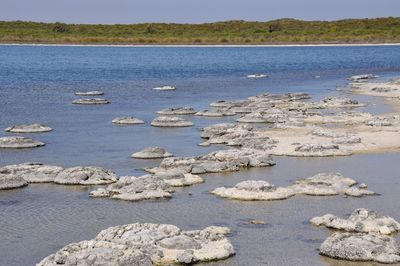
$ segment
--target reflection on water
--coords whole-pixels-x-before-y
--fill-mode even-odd
[[[320,99],[324,94],[346,95],[334,89],[345,84],[347,76],[364,72],[373,72],[385,76],[400,68],[399,47],[306,48],[278,49],[268,48],[256,49],[200,48],[194,49],[136,48],[0,47],[0,129],[15,123],[37,122],[47,124],[55,129],[51,133],[26,135],[45,142],[47,146],[37,149],[0,151],[0,165],[30,161],[37,161],[65,166],[96,165],[113,169],[120,175],[137,175],[143,173],[142,168],[159,165],[159,160],[133,160],[129,155],[145,147],[158,145],[179,156],[196,155],[227,147],[222,146],[200,147],[199,128],[216,123],[234,121],[234,117],[222,118],[207,118],[187,116],[196,125],[191,128],[170,129],[154,128],[149,125],[156,111],[168,107],[187,105],[200,109],[206,108],[210,102],[221,99],[239,99],[267,91],[277,93],[305,90]],[[211,225],[225,225],[233,230],[231,240],[237,252],[235,257],[212,265],[357,265],[319,257],[317,249],[328,234],[328,230],[313,227],[307,222],[310,218],[328,213],[344,216],[359,207],[371,208],[400,220],[398,191],[399,181],[395,171],[400,155],[387,153],[334,158],[298,158],[276,157],[277,165],[269,168],[253,169],[233,173],[204,175],[206,183],[176,190],[173,199],[135,203],[106,199],[90,199],[87,193],[94,188],[45,184],[32,184],[25,188],[0,192],[0,265],[30,265],[69,243],[92,238],[101,230],[114,225],[138,222],[171,223],[185,229],[202,228]],[[358,198],[297,196],[287,200],[270,202],[244,202],[220,199],[210,194],[210,190],[220,186],[232,186],[243,180],[252,179],[265,180],[276,185],[289,185],[297,179],[328,171],[339,172],[369,185],[370,189],[383,195],[374,197]],[[81,106],[71,105],[74,90],[103,90],[112,104],[102,106]],[[118,126],[110,124],[113,117],[133,115],[146,121],[146,125]],[[378,104],[368,106],[366,110],[379,113],[390,110],[377,98],[356,96],[360,100]],[[271,78],[259,80],[248,80],[245,75],[254,72],[272,72]],[[165,84],[177,85],[175,92],[153,92],[152,87]],[[250,220],[266,221],[265,225],[249,225]],[[312,75],[320,75],[322,79],[314,80]],[[342,57],[334,56],[337,51],[341,51]]]

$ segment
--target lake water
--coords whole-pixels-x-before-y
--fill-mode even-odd
[[[0,165],[36,161],[64,166],[95,165],[112,169],[119,175],[138,175],[143,173],[142,167],[157,166],[160,161],[143,161],[130,158],[132,153],[148,146],[160,145],[179,157],[203,154],[225,146],[200,147],[199,128],[216,123],[234,121],[233,117],[212,119],[188,116],[196,125],[190,128],[172,129],[152,128],[150,123],[160,109],[177,106],[192,106],[199,110],[207,108],[212,101],[223,99],[239,99],[265,92],[279,93],[294,92],[307,92],[317,99],[328,95],[341,95],[347,93],[336,89],[345,86],[347,76],[372,72],[386,78],[399,74],[400,67],[400,46],[336,47],[128,47],[4,46],[0,46],[0,129],[16,124],[37,122],[51,126],[55,130],[49,133],[25,135],[45,142],[46,146],[41,148],[18,150],[0,150]],[[306,221],[314,216],[331,213],[343,216],[360,207],[371,208],[400,220],[398,187],[399,183],[397,167],[400,155],[392,153],[332,158],[297,158],[275,157],[277,165],[267,169],[253,169],[234,173],[205,175],[206,183],[178,190],[172,199],[163,201],[125,202],[106,199],[92,199],[88,197],[89,188],[44,184],[30,185],[26,188],[0,192],[0,265],[31,265],[69,243],[92,238],[101,230],[114,225],[138,222],[171,223],[185,229],[202,228],[211,225],[227,225],[234,231],[230,238],[237,252],[236,256],[214,265],[357,265],[319,257],[317,249],[328,234],[327,230],[313,227]],[[368,185],[382,196],[361,198],[323,197],[295,197],[285,201],[267,202],[244,202],[224,200],[209,194],[210,190],[222,185],[230,186],[247,179],[265,180],[277,185],[286,185],[297,179],[315,174],[321,172],[340,172]],[[75,99],[74,91],[101,90],[112,104],[95,106],[78,106],[70,103]],[[390,111],[379,98],[361,96],[350,96],[370,104],[366,110],[375,113]],[[113,117],[131,115],[145,120],[146,125],[118,126],[110,124]],[[175,85],[177,91],[163,92],[150,89],[162,85]],[[254,73],[269,73],[271,78],[252,80],[245,76]],[[251,226],[246,223],[250,219],[265,220],[267,225]],[[3,131],[0,136],[9,135]]]

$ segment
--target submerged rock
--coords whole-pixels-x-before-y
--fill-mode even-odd
[[[185,120],[185,119],[178,117],[168,117],[162,116],[154,119],[151,123],[152,126],[157,127],[189,127],[194,125],[193,122]]]
[[[104,95],[104,93],[100,91],[89,91],[85,92],[79,91],[74,93],[76,94],[74,95],[81,96],[97,96]]]
[[[0,173],[0,190],[12,189],[19,188],[23,187],[28,185],[28,184],[21,176],[15,175],[6,174]]]
[[[72,102],[74,104],[94,105],[99,104],[106,104],[110,103],[107,99],[99,98],[83,98],[81,99],[77,99]]]
[[[173,156],[172,154],[168,152],[164,149],[159,147],[148,147],[139,152],[133,153],[131,157],[139,159],[157,159],[169,157]]]
[[[336,232],[327,238],[320,247],[320,254],[337,259],[353,261],[373,261],[381,263],[396,263],[400,262],[400,249],[394,238],[391,237],[373,233],[368,234],[364,233],[342,233]]]
[[[167,108],[156,112],[157,114],[162,115],[191,115],[196,113],[196,111],[191,107],[176,107],[174,108]]]
[[[142,124],[146,123],[142,120],[131,116],[126,116],[128,117],[118,117],[112,120],[112,123],[117,124]]]
[[[157,87],[153,88],[153,90],[160,91],[169,91],[176,90],[176,87],[172,86],[160,86],[162,87]]]
[[[344,195],[355,196],[374,195],[374,192],[355,187],[357,182],[338,173],[324,173],[296,181],[294,184],[286,187],[277,187],[265,181],[255,180],[251,180],[240,182],[232,188],[221,187],[214,189],[211,193],[224,198],[240,200],[279,200],[286,199],[299,194],[318,196]]]
[[[391,217],[378,215],[375,211],[367,209],[361,208],[355,210],[348,219],[343,219],[331,214],[327,214],[323,216],[319,217],[313,217],[310,221],[313,225],[320,226],[327,226],[325,227],[351,232],[374,233],[389,234],[400,231],[400,224],[396,220]]]
[[[105,188],[100,188],[89,193],[93,197],[109,197],[113,199],[117,199],[130,201],[134,201],[154,199],[168,198],[172,197],[172,193],[174,192],[173,188],[169,185],[162,179],[158,177],[151,175],[145,175],[140,177],[128,176],[124,176],[120,178],[117,182],[112,184]]]
[[[22,164],[8,165],[0,168],[0,174],[10,175],[16,178],[21,178],[30,183],[42,183],[53,182],[58,173],[60,173],[63,169],[62,167],[51,165],[47,165],[39,163],[24,163]]]
[[[225,150],[212,152],[206,155],[191,157],[177,157],[167,158],[162,161],[159,167],[144,169],[151,173],[164,172],[170,170],[179,171],[183,173],[190,173],[194,174],[211,173],[233,171],[237,171],[243,168],[254,167],[265,167],[275,165],[275,163],[266,152],[253,149],[233,149],[229,150]]]
[[[9,136],[5,137],[0,137],[0,148],[10,148],[14,149],[23,148],[33,148],[43,146],[45,145],[45,143],[31,139],[31,138],[22,137],[18,136]]]
[[[349,79],[354,82],[359,82],[367,80],[376,78],[378,77],[377,75],[369,74],[361,74],[363,75],[359,75],[351,76]]]
[[[95,185],[108,184],[113,183],[117,181],[117,176],[113,171],[100,167],[89,166],[87,167],[81,167],[77,167],[67,168],[58,173],[54,180],[54,182],[58,184],[71,185]]]
[[[111,227],[100,232],[94,239],[82,241],[78,243],[69,244],[55,253],[43,259],[37,266],[64,265],[100,265],[135,265],[139,266],[154,265],[165,265],[192,264],[198,262],[204,262],[225,259],[235,254],[234,249],[226,236],[230,232],[229,228],[212,226],[202,230],[184,231],[173,225],[163,224],[136,223],[126,225]]]
[[[256,78],[254,79],[262,78],[266,78],[269,76],[266,74],[251,74],[246,76],[249,78]]]
[[[6,132],[19,133],[34,133],[47,132],[52,131],[52,128],[49,127],[45,125],[38,124],[34,123],[36,124],[28,124],[16,125],[9,127],[5,129]]]

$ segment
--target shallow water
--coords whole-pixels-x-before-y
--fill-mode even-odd
[[[222,99],[240,99],[263,92],[308,92],[318,99],[327,94],[338,95],[347,94],[335,88],[345,85],[347,76],[364,73],[373,73],[388,78],[400,70],[400,46],[356,47],[197,48],[54,47],[0,46],[0,129],[16,123],[40,122],[55,128],[53,132],[41,134],[25,134],[47,143],[46,147],[23,150],[0,150],[0,165],[30,161],[37,161],[65,166],[86,165],[100,165],[114,170],[120,175],[134,175],[143,173],[140,168],[157,165],[160,161],[146,161],[130,159],[130,154],[147,146],[160,145],[176,155],[188,156],[202,154],[225,146],[200,147],[199,128],[220,122],[234,121],[233,117],[213,119],[188,116],[195,124],[193,128],[170,129],[153,128],[149,125],[157,110],[168,107],[187,105],[200,109],[206,108],[210,102]],[[87,196],[90,188],[39,184],[20,189],[0,192],[0,265],[30,265],[69,243],[92,238],[101,230],[114,225],[138,222],[171,223],[186,229],[202,228],[212,224],[229,226],[233,231],[231,239],[238,255],[214,265],[355,265],[320,257],[316,249],[328,234],[327,230],[314,227],[307,223],[308,219],[328,212],[343,216],[360,207],[371,208],[400,220],[397,165],[400,155],[395,153],[386,153],[334,158],[299,158],[275,157],[277,165],[269,168],[248,170],[234,173],[205,175],[206,183],[178,190],[170,200],[133,203],[106,199],[92,199]],[[276,185],[286,185],[298,179],[318,172],[340,172],[368,185],[370,189],[383,195],[374,197],[358,198],[297,196],[287,200],[271,202],[241,202],[221,199],[207,193],[213,188],[224,185],[230,186],[247,179],[266,180]],[[71,104],[76,90],[103,90],[112,104],[99,106],[79,106]],[[133,115],[146,121],[146,125],[130,126],[117,126],[110,124],[113,117]],[[369,104],[366,110],[377,113],[391,110],[381,100],[373,97],[353,96]],[[170,92],[155,92],[150,88],[165,84],[176,85],[178,90]],[[268,79],[251,80],[246,78],[247,73],[271,73]],[[267,225],[247,225],[248,219],[265,220]]]

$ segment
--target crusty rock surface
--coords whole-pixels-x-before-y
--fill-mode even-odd
[[[106,104],[110,103],[107,99],[99,98],[83,98],[81,99],[77,99],[72,102],[74,104],[92,105],[101,104]]]
[[[355,196],[374,195],[374,192],[354,187],[357,183],[354,179],[348,178],[338,173],[322,173],[314,176],[298,180],[292,185],[285,187],[277,187],[265,181],[255,180],[251,180],[240,182],[232,188],[221,187],[214,189],[211,193],[224,198],[240,200],[279,200],[286,199],[299,194],[318,196],[326,196],[341,195]]]
[[[154,199],[168,198],[172,197],[172,193],[174,192],[173,188],[169,185],[162,179],[158,177],[151,175],[146,175],[138,177],[130,176],[125,176],[121,177],[117,182],[112,184],[105,188],[100,188],[89,193],[93,197],[109,197],[113,199],[117,199],[129,201],[136,201]]]
[[[13,176],[16,178],[21,178],[30,183],[42,183],[53,182],[58,173],[60,173],[63,169],[62,167],[51,165],[47,165],[39,163],[24,163],[22,164],[8,165],[0,168],[0,174],[3,174]]]
[[[178,117],[170,117],[162,116],[154,119],[151,123],[152,126],[157,127],[189,127],[194,125],[193,122],[185,120],[185,119]]]
[[[108,184],[113,183],[117,181],[117,176],[113,171],[100,167],[91,166],[85,167],[78,166],[78,167],[67,168],[59,172],[53,181],[58,184],[71,185],[95,185]]]
[[[302,143],[298,144],[294,144],[294,151],[285,155],[294,156],[315,157],[334,156],[338,156],[351,155],[353,151],[346,149],[341,149],[339,145],[338,144],[328,143]]]
[[[40,147],[45,145],[45,143],[29,138],[17,136],[9,136],[5,137],[0,137],[0,148],[9,148],[13,149],[24,148],[31,148]]]
[[[204,179],[200,176],[189,173],[182,173],[178,171],[171,170],[169,171],[162,172],[158,172],[154,175],[164,180],[164,182],[171,186],[176,187],[189,186],[195,184],[203,183]]]
[[[233,171],[237,171],[243,168],[254,167],[265,167],[275,165],[275,163],[266,152],[253,149],[233,149],[229,150],[224,150],[212,152],[206,155],[191,157],[179,157],[165,158],[161,163],[159,167],[144,169],[151,173],[164,172],[170,170],[179,171],[183,173],[190,173],[194,174],[211,173]]]
[[[222,108],[218,108],[216,109],[208,109],[201,111],[195,113],[196,116],[213,117],[233,116],[237,114],[236,113],[227,109]]]
[[[112,123],[117,124],[142,124],[146,123],[142,120],[131,116],[126,116],[128,117],[118,117],[112,120]]]
[[[164,149],[160,147],[148,147],[142,150],[143,151],[137,152],[132,154],[131,157],[139,159],[157,159],[169,157],[173,156],[174,155],[168,152]]]
[[[23,187],[28,185],[28,184],[21,176],[15,175],[5,174],[0,172],[0,190],[12,189],[19,188]]]
[[[50,255],[37,264],[39,266],[62,265],[133,265],[137,266],[191,264],[198,262],[204,262],[218,260],[227,258],[235,254],[233,246],[225,236],[230,233],[229,228],[212,226],[202,230],[184,231],[174,225],[145,223],[143,224],[136,223],[126,225],[111,227],[102,231],[93,239],[70,244],[61,249],[54,254]]]
[[[367,209],[361,208],[353,211],[353,212],[348,219],[343,219],[332,214],[327,214],[323,216],[319,217],[313,217],[310,221],[313,225],[320,226],[326,226],[326,227],[350,232],[375,233],[385,234],[387,235],[396,232],[400,231],[400,224],[396,220],[391,217],[378,215],[375,211]]]
[[[337,259],[353,261],[373,261],[381,263],[396,263],[400,262],[400,249],[394,238],[380,234],[372,233],[368,234],[364,233],[346,233],[336,232],[327,238],[320,247],[320,254]]]
[[[9,127],[5,129],[6,132],[19,133],[36,133],[47,132],[52,131],[52,128],[45,125],[43,125],[35,123],[36,124],[30,124],[14,125]]]
[[[196,113],[196,112],[193,107],[188,107],[184,106],[186,107],[181,107],[167,108],[156,112],[157,114],[162,115],[191,115]]]
[[[104,93],[100,91],[88,91],[86,92],[80,91],[76,92],[75,91],[75,95],[80,96],[97,96],[104,95]]]

